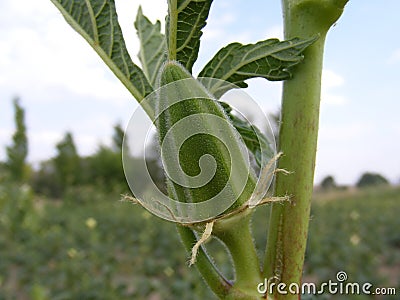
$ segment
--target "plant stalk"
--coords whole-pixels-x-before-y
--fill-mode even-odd
[[[232,286],[230,282],[227,281],[217,269],[201,246],[197,255],[197,260],[195,264],[200,273],[212,291],[220,298],[224,298],[228,295],[230,290]],[[179,225],[178,224],[177,229],[180,236],[183,244],[189,253],[194,245],[197,241],[196,237],[193,232],[190,228]]]
[[[219,221],[214,227],[214,235],[220,239],[226,246],[232,258],[234,266],[236,278],[233,286],[234,290],[238,291],[250,297],[246,299],[252,299],[260,296],[257,292],[257,285],[262,281],[262,277],[260,265],[250,228],[251,212],[243,213],[228,219]]]
[[[214,226],[213,235],[218,238],[224,243],[232,258],[236,277],[233,283],[226,280],[209,258],[206,252],[200,246],[195,265],[212,291],[221,299],[230,300],[256,300],[261,298],[257,291],[257,286],[262,280],[262,276],[259,261],[253,240],[250,227],[251,212],[248,211],[243,214],[238,215],[228,219],[218,221]],[[186,249],[190,252],[193,246],[198,241],[191,228],[178,226],[178,231]]]
[[[178,16],[177,8],[178,6],[177,0],[168,0],[168,8],[167,29],[168,33],[167,36],[168,60],[172,61],[176,60],[177,50],[177,29],[176,27]]]
[[[308,38],[318,35],[318,40],[304,51],[305,60],[293,69],[294,78],[284,82],[283,89],[280,132],[279,133],[279,148],[284,154],[277,167],[292,172],[289,176],[279,172],[276,177],[275,192],[277,196],[291,195],[291,201],[284,204],[272,204],[264,269],[264,275],[267,279],[275,277],[278,281],[289,285],[293,283],[300,284],[304,261],[304,256],[306,247],[315,163],[318,131],[320,98],[321,90],[321,79],[325,38],[329,29],[340,16],[347,1],[311,0],[282,0],[283,8],[285,35],[286,40],[295,37]],[[281,294],[273,293],[273,299],[299,299],[299,295]]]

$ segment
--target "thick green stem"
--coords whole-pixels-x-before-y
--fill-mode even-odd
[[[235,269],[236,278],[233,284],[226,280],[214,265],[202,247],[199,248],[195,265],[212,291],[221,299],[232,299],[255,300],[260,298],[260,294],[257,293],[257,286],[262,280],[260,265],[253,241],[250,228],[250,221],[251,215],[248,211],[244,213],[225,220],[220,220],[214,225],[213,234],[221,240],[226,246],[232,258]],[[191,228],[178,226],[178,230],[185,248],[190,252],[193,246],[198,241]]]
[[[169,61],[176,60],[177,30],[177,21],[178,17],[177,6],[178,8],[177,0],[168,0],[168,11],[167,34],[168,56]]]
[[[251,213],[248,211],[243,214],[238,215],[228,219],[218,221],[214,226],[213,235],[219,238],[226,246],[232,258],[236,276],[234,284],[227,281],[219,272],[208,257],[205,251],[200,246],[195,265],[204,278],[206,282],[211,289],[220,299],[233,300],[255,300],[260,299],[260,295],[257,291],[257,286],[262,280],[262,276],[259,262],[252,236],[250,226]],[[187,250],[190,252],[197,240],[193,232],[188,227],[178,226],[178,231]]]
[[[283,6],[285,33],[285,38],[289,39],[296,36],[306,38],[317,35],[319,39],[304,52],[305,59],[294,71],[294,78],[285,82],[283,88],[281,124],[279,136],[280,148],[284,155],[279,162],[279,168],[294,172],[288,176],[278,172],[276,179],[276,196],[291,195],[291,203],[277,204],[272,207],[264,270],[266,279],[275,277],[285,284],[300,283],[302,273],[308,230],[310,207],[312,193],[318,130],[319,110],[324,44],[327,31],[340,16],[347,1],[323,0],[283,0]],[[300,295],[283,295],[275,294],[274,299],[297,299]]]
[[[224,298],[228,295],[230,290],[232,286],[218,271],[202,248],[200,247],[197,255],[196,266],[204,279],[212,291],[220,298]],[[190,252],[193,246],[197,241],[196,237],[190,228],[178,225],[177,228],[183,243],[188,252]]]
[[[262,278],[259,261],[251,233],[250,224],[251,214],[247,211],[245,216],[239,215],[226,220],[223,220],[216,224],[214,229],[214,233],[227,247],[234,263],[236,278],[235,277],[234,289],[248,295],[248,299],[252,299],[255,297],[260,296],[257,292],[257,286],[262,280]]]
[[[280,132],[280,149],[284,154],[279,163],[279,167],[294,173],[290,175],[278,174],[276,180],[276,194],[280,196],[288,195],[292,196],[290,203],[273,205],[271,215],[267,255],[265,267],[265,273],[268,278],[275,276],[281,277],[281,281],[287,283],[300,282],[302,270],[307,237],[311,194],[312,196],[315,158],[317,140],[321,66],[322,60],[323,36],[305,52],[307,58],[303,66],[296,71],[296,78],[284,84],[282,112],[282,124]]]

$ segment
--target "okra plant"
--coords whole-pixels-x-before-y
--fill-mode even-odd
[[[125,45],[113,0],[51,0],[60,11],[66,20],[92,47],[140,104],[140,111],[134,114],[128,129],[145,122],[156,129],[159,138],[161,159],[166,176],[168,195],[156,190],[143,190],[136,179],[141,176],[151,179],[146,171],[144,162],[139,173],[130,163],[130,155],[124,152],[124,167],[126,176],[137,202],[160,217],[176,223],[184,246],[192,253],[191,264],[195,264],[211,290],[221,299],[300,299],[300,294],[295,291],[282,294],[266,289],[261,293],[257,287],[267,279],[269,283],[300,284],[307,237],[316,149],[323,54],[326,34],[342,13],[347,0],[282,0],[285,40],[269,39],[246,45],[236,42],[223,47],[204,67],[196,77],[191,71],[197,58],[202,30],[206,24],[212,0],[168,0],[165,34],[161,33],[160,22],[152,23],[139,10],[134,24],[141,44],[139,55],[141,68],[131,60]],[[273,139],[240,114],[234,104],[223,102],[226,92],[247,87],[246,80],[257,77],[284,81],[278,151],[276,151]],[[253,212],[261,204],[271,205],[271,213],[264,262],[259,261],[250,229],[250,222]],[[224,244],[232,258],[235,275],[234,280],[228,280],[219,272],[202,245],[207,238],[216,238]],[[272,178],[276,174],[273,192],[266,193]],[[250,157],[256,162],[257,168],[250,161]]]

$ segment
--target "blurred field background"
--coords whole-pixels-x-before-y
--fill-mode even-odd
[[[158,219],[139,206],[120,200],[122,194],[130,194],[122,170],[120,147],[124,131],[117,124],[114,128],[113,145],[108,147],[103,145],[91,156],[80,157],[77,152],[73,137],[69,132],[56,146],[56,155],[35,168],[25,161],[28,143],[24,137],[24,110],[15,100],[16,113],[19,107],[20,119],[16,118],[16,131],[7,149],[8,159],[0,164],[0,299],[36,300],[87,299],[144,299],[153,300],[176,299],[216,299],[206,287],[195,268],[188,268],[189,256],[180,244],[174,224]],[[319,283],[336,279],[337,271],[346,271],[350,282],[369,282],[378,287],[395,287],[400,294],[400,187],[389,184],[382,175],[369,173],[360,176],[357,186],[337,186],[333,177],[327,177],[316,189],[312,208],[309,237],[303,281]],[[255,239],[262,259],[265,244],[269,207],[265,206],[257,209],[252,223]],[[206,245],[220,269],[230,278],[234,276],[229,268],[229,258],[218,241],[212,240]],[[162,185],[162,176],[154,150],[148,161],[154,179]],[[347,296],[331,296],[335,299],[399,299],[398,296]],[[327,294],[317,299],[331,299]]]

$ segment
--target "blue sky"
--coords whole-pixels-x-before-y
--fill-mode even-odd
[[[0,4],[0,161],[5,159],[5,145],[10,144],[13,127],[12,97],[19,96],[26,113],[26,120],[30,142],[29,161],[36,162],[55,155],[55,145],[67,130],[72,131],[80,154],[85,155],[94,152],[100,143],[109,144],[113,125],[119,122],[125,127],[137,105],[135,101],[82,38],[72,30],[49,0],[22,1],[2,0]],[[317,156],[316,183],[327,175],[333,175],[340,184],[353,184],[363,171],[380,172],[396,184],[400,181],[400,123],[399,119],[400,105],[400,42],[398,38],[400,2],[394,0],[378,1],[366,0],[362,1],[350,0],[342,17],[328,35],[326,47],[320,121],[320,132]],[[272,37],[282,37],[282,19],[279,0],[265,1],[215,0],[204,33],[198,61],[193,72],[197,71],[223,46],[234,41],[248,43]],[[138,5],[142,4],[144,13],[153,21],[160,18],[163,22],[167,7],[166,0],[137,1],[133,0],[116,0],[118,14],[130,55],[137,63],[138,42],[133,25]],[[262,107],[267,113],[276,111],[280,103],[281,84],[257,79],[250,81],[248,92]]]

